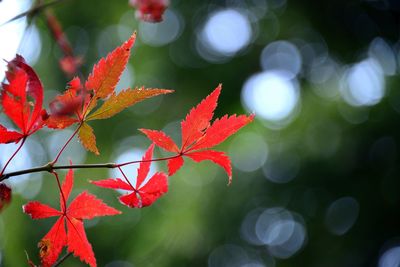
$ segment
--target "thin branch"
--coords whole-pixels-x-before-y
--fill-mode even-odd
[[[58,153],[54,160],[50,163],[53,165],[57,162],[62,153],[70,142],[78,132],[81,127],[83,123],[81,122],[77,128],[66,142]]]
[[[0,173],[0,178],[4,173],[4,172],[9,164],[16,155],[20,150],[24,144],[26,140],[26,138],[25,136],[22,140],[21,144],[19,146],[16,150],[8,160],[4,166]]]
[[[73,255],[71,254],[73,253],[69,252],[67,253],[56,262],[53,266],[54,267],[60,266],[70,255]]]
[[[148,160],[140,160],[121,163],[120,164],[114,163],[89,164],[64,165],[60,165],[56,166],[51,164],[51,162],[45,165],[38,167],[26,169],[14,172],[6,173],[0,176],[0,182],[14,176],[17,176],[30,173],[45,172],[53,172],[54,170],[67,169],[89,169],[108,168],[110,169],[117,168],[128,165],[133,164],[144,162],[152,162],[168,160],[176,158],[182,156],[183,155],[179,154],[169,157],[159,158]]]
[[[36,5],[34,6],[30,9],[22,13],[21,13],[7,21],[0,25],[0,27],[5,25],[11,22],[26,16],[32,16],[40,12],[44,9],[46,8],[62,2],[63,0],[53,0],[53,1]]]
[[[118,166],[118,168],[121,173],[128,184],[135,190],[136,190],[134,186],[133,188],[133,186],[130,182],[129,180],[120,166]]]

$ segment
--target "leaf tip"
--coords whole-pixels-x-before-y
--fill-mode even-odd
[[[232,182],[232,175],[229,175],[228,179],[228,183],[227,186],[231,186]]]

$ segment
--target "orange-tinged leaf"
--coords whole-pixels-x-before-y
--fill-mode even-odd
[[[210,125],[210,121],[213,117],[214,111],[217,105],[217,101],[221,91],[221,84],[209,95],[199,104],[189,112],[185,119],[181,122],[182,134],[182,150],[189,146],[199,138],[203,135],[203,131]]]
[[[81,142],[84,148],[96,154],[97,155],[99,155],[99,153],[98,149],[96,145],[96,138],[93,131],[93,128],[86,123],[83,123],[80,128],[78,134],[79,139]]]
[[[96,97],[103,99],[110,95],[114,90],[127,63],[129,59],[131,47],[133,46],[136,36],[135,32],[125,43],[118,47],[104,58],[99,61],[94,67],[86,82],[85,86],[86,88],[94,91]]]
[[[103,105],[87,117],[87,120],[102,119],[109,118],[120,112],[126,108],[144,100],[155,96],[163,94],[172,93],[174,90],[156,89],[151,89],[138,88],[134,89],[128,89],[124,90],[117,94],[113,93],[103,104]]]
[[[75,118],[67,116],[50,116],[46,121],[45,123],[48,128],[55,129],[63,129],[68,127],[75,123],[79,122],[79,120]]]

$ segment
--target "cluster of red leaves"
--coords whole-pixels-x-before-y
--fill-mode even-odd
[[[130,0],[129,2],[132,7],[136,8],[136,16],[140,19],[147,22],[161,22],[163,19],[163,14],[169,4],[169,0]]]
[[[143,157],[138,170],[138,174],[136,180],[136,184],[134,187],[126,178],[126,182],[119,178],[115,179],[108,179],[97,181],[92,181],[92,183],[98,186],[106,188],[127,190],[133,192],[119,197],[121,203],[129,207],[140,208],[149,206],[155,202],[160,197],[168,191],[168,186],[167,175],[161,172],[155,173],[145,184],[144,182],[149,172],[154,148],[154,143],[148,149]]]
[[[222,152],[209,149],[222,142],[241,128],[253,120],[254,115],[247,116],[242,114],[238,116],[234,115],[230,116],[226,115],[210,124],[215,109],[217,105],[217,101],[221,91],[221,85],[219,85],[212,93],[193,109],[189,113],[181,123],[181,128],[182,144],[180,149],[168,135],[161,131],[144,129],[140,129],[146,136],[158,146],[166,151],[178,154],[178,156],[168,160],[168,167],[170,176],[180,169],[184,163],[183,156],[189,157],[196,162],[200,162],[205,160],[209,160],[219,165],[225,170],[229,177],[230,184],[232,175],[231,164],[229,157]]]
[[[172,90],[159,89],[129,88],[116,93],[115,88],[130,57],[130,50],[134,43],[136,34],[133,34],[125,43],[118,47],[95,65],[86,82],[82,84],[79,78],[72,79],[64,93],[56,97],[50,104],[50,111],[49,115],[42,107],[43,101],[43,87],[38,77],[32,68],[18,54],[15,59],[8,63],[8,70],[6,76],[8,83],[2,85],[1,98],[1,105],[5,113],[21,131],[11,130],[0,124],[0,143],[19,142],[37,131],[45,125],[50,128],[57,129],[62,129],[78,123],[78,136],[83,146],[94,153],[99,154],[93,129],[86,122],[93,120],[110,118],[130,106],[150,97],[173,92]],[[61,203],[61,212],[38,202],[31,202],[24,206],[24,211],[36,219],[56,216],[60,217],[45,237],[39,242],[40,254],[43,266],[50,266],[55,263],[63,247],[67,246],[69,251],[91,266],[96,266],[96,261],[91,246],[86,237],[82,220],[100,216],[119,214],[118,211],[106,205],[92,195],[85,192],[81,194],[67,207],[66,202],[71,191],[73,181],[72,170],[67,176],[60,195]],[[4,184],[0,184],[0,211],[11,199],[11,189]],[[150,183],[142,188],[136,187],[142,192],[148,190],[147,197],[152,198]],[[167,188],[167,176],[160,173],[154,176],[155,180],[164,179],[165,188]],[[167,191],[166,189],[154,198],[154,200]],[[147,167],[142,167],[141,176]],[[141,195],[140,202],[145,196]],[[137,208],[143,204],[136,204]],[[158,183],[154,187],[159,187]]]
[[[43,96],[43,88],[39,79],[31,67],[26,64],[22,57],[18,56],[8,64],[7,79],[9,84],[3,84],[1,95],[1,104],[6,115],[20,128],[20,132],[9,130],[0,124],[0,143],[20,142],[44,126],[55,129],[62,129],[78,123],[77,133],[82,145],[88,150],[98,154],[95,136],[87,121],[110,118],[124,109],[140,101],[157,95],[171,93],[171,90],[158,89],[128,88],[116,94],[115,88],[129,59],[131,49],[135,40],[135,33],[127,41],[96,64],[84,84],[78,77],[71,80],[66,91],[54,99],[50,104],[50,115],[42,108]],[[160,197],[168,191],[168,175],[159,171],[147,179],[150,169],[155,145],[174,154],[168,157],[168,173],[170,177],[184,165],[184,155],[197,162],[209,160],[221,166],[228,175],[230,184],[232,175],[230,158],[223,152],[210,149],[222,142],[241,128],[253,120],[254,115],[226,115],[211,122],[221,90],[221,84],[216,89],[195,107],[189,113],[181,123],[182,143],[180,147],[163,131],[140,129],[153,143],[146,152],[140,164],[135,185],[133,186],[120,168],[123,178],[112,178],[91,182],[95,185],[106,188],[126,190],[130,192],[119,197],[120,202],[128,207],[139,208],[150,206]],[[36,201],[30,202],[23,207],[24,212],[28,214],[34,219],[53,217],[59,217],[54,225],[39,243],[41,261],[43,266],[50,266],[55,263],[64,247],[70,252],[91,266],[97,266],[94,253],[84,231],[83,220],[100,216],[115,215],[121,212],[108,206],[94,196],[86,192],[80,193],[67,207],[67,202],[73,187],[73,173],[70,169],[60,190],[60,211]],[[11,189],[0,183],[0,209],[11,200]],[[54,172],[57,179],[58,175]]]
[[[23,206],[23,211],[31,216],[32,219],[42,219],[52,217],[59,217],[51,229],[42,239],[39,243],[41,262],[44,267],[51,266],[56,262],[63,248],[67,245],[67,250],[91,266],[96,266],[96,261],[92,247],[88,240],[84,229],[83,220],[101,216],[107,216],[120,214],[120,211],[108,206],[99,199],[85,191],[80,194],[67,206],[67,202],[73,187],[73,172],[71,169],[67,174],[64,182],[61,188],[60,197],[60,211],[49,206],[36,201],[30,202]]]
[[[16,143],[37,131],[42,127],[47,116],[46,111],[42,108],[43,98],[43,87],[38,77],[30,66],[26,64],[24,60],[21,56],[18,56],[8,63],[8,69],[6,73],[8,84],[3,84],[1,94],[1,104],[3,108],[3,112],[9,117],[20,130],[20,132],[6,129],[5,127],[0,124],[0,143],[9,143],[14,142]]]
[[[123,90],[117,94],[115,88],[129,60],[131,47],[133,46],[136,36],[134,33],[126,42],[102,59],[96,64],[84,85],[77,76],[70,82],[68,87],[64,94],[57,96],[50,104],[50,115],[46,122],[47,127],[55,129],[63,129],[70,126],[75,123],[79,124],[78,136],[83,146],[88,150],[96,154],[100,154],[96,145],[96,139],[92,128],[87,122],[93,120],[110,118],[124,109],[150,97],[173,92],[172,90],[158,89],[130,88]],[[103,101],[102,105],[94,111],[100,100]]]

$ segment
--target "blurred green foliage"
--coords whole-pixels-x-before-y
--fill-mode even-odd
[[[399,75],[399,4],[395,1],[301,1],[281,0],[171,1],[170,10],[179,16],[180,32],[176,40],[162,46],[153,46],[143,41],[140,25],[127,1],[71,1],[64,1],[53,8],[77,54],[84,56],[83,72],[85,77],[96,61],[117,46],[134,31],[140,31],[130,61],[131,85],[175,89],[174,94],[141,103],[111,119],[93,123],[101,156],[87,155],[86,163],[113,162],[117,156],[116,152],[136,148],[145,149],[150,143],[139,135],[138,128],[164,129],[178,140],[179,123],[187,112],[219,84],[224,83],[216,115],[250,112],[243,108],[242,87],[250,76],[261,71],[260,56],[265,46],[277,40],[289,40],[298,46],[316,39],[339,65],[335,72],[339,77],[332,85],[311,83],[307,75],[309,69],[303,56],[302,70],[297,76],[300,89],[298,111],[287,125],[273,129],[269,125],[274,123],[257,116],[255,121],[219,147],[240,163],[250,158],[250,166],[262,156],[268,157],[254,170],[243,170],[234,165],[232,186],[226,186],[227,178],[222,170],[208,162],[197,164],[189,161],[170,181],[170,191],[152,206],[141,210],[129,209],[117,203],[117,193],[94,187],[86,181],[110,177],[108,170],[78,170],[74,195],[83,190],[89,190],[123,212],[120,216],[99,219],[95,224],[88,223],[87,233],[94,250],[99,266],[257,266],[377,266],[386,266],[382,256],[386,250],[400,245],[400,177],[399,152],[400,129],[398,125],[400,112]],[[339,90],[343,72],[366,57],[369,46],[376,36],[385,40],[394,52],[395,74],[385,76],[385,96],[373,105],[354,106],[345,101],[338,92],[334,98],[321,97],[317,89]],[[238,53],[219,61],[209,61],[196,52],[196,41],[208,15],[227,8],[244,10],[249,17],[254,34],[250,43]],[[33,221],[21,211],[21,206],[29,200],[15,193],[12,203],[0,216],[0,266],[26,266],[25,249],[34,262],[38,262],[37,243],[53,224],[52,220]],[[273,245],[249,243],[243,232],[246,216],[253,210],[263,211],[274,207],[283,207],[303,228],[304,240],[292,254],[276,254]],[[68,80],[60,69],[58,63],[61,52],[51,37],[41,13],[29,20],[39,28],[42,43],[42,53],[34,66],[47,90],[62,91]],[[35,199],[56,206],[58,201],[55,181],[51,175],[43,174],[43,186]],[[266,178],[269,168],[279,166],[281,172],[295,173],[287,182],[274,182]],[[77,259],[69,257],[62,266],[82,266]],[[38,139],[46,147],[50,132],[38,134]],[[254,159],[253,150],[268,147],[268,153],[259,150]],[[255,14],[265,6],[266,10],[257,20]],[[331,205],[342,199],[345,207]],[[121,140],[134,137],[121,148]],[[255,137],[262,139],[260,143],[253,143]],[[165,170],[166,166],[160,163],[159,168]],[[308,32],[315,32],[310,39]],[[53,91],[47,97],[55,96]]]

